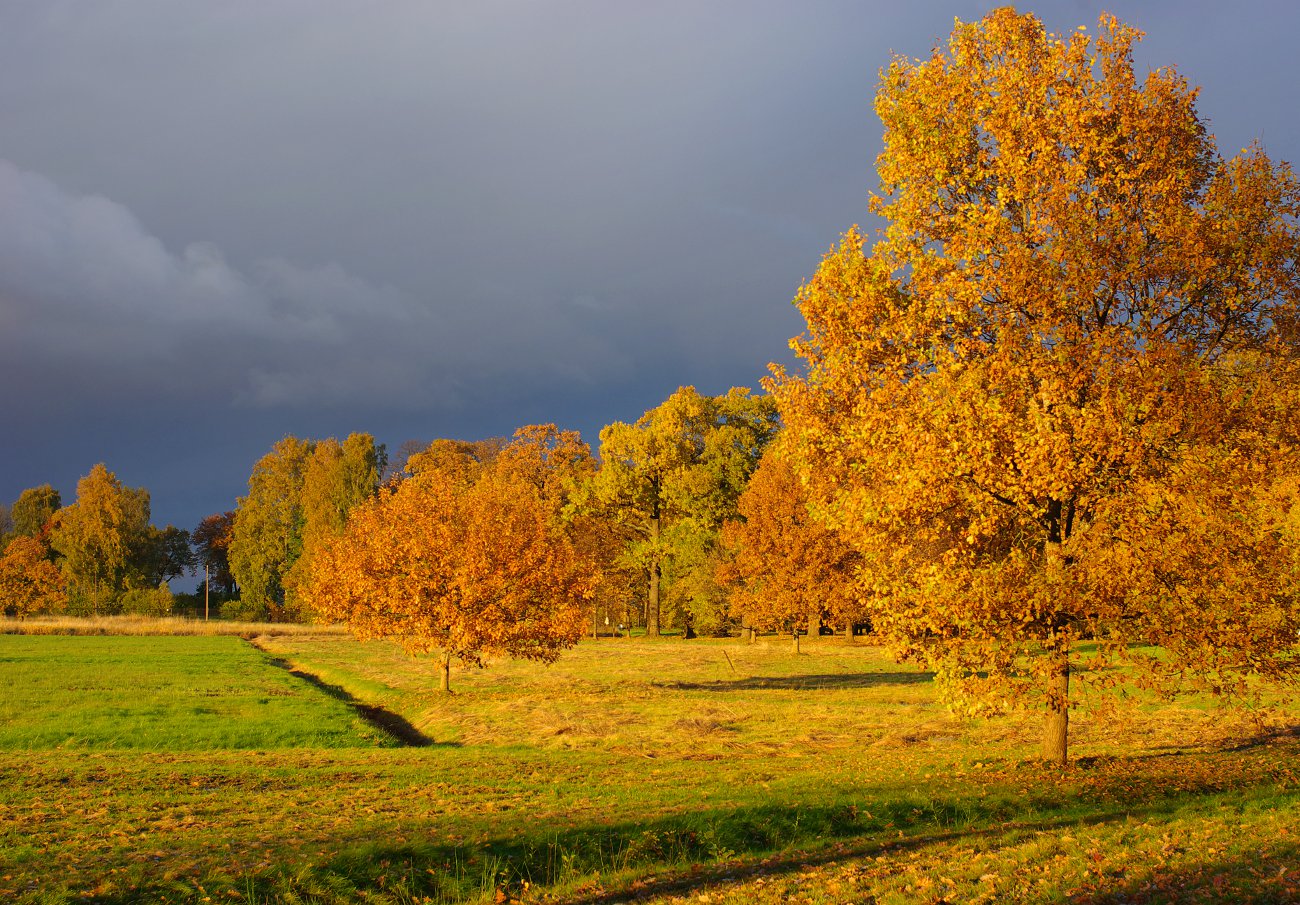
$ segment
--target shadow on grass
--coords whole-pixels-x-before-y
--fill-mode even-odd
[[[893,672],[824,674],[771,677],[753,677],[741,679],[698,682],[653,683],[660,687],[680,690],[733,691],[764,689],[797,690],[832,689],[855,689],[894,685],[909,685],[930,683],[933,679],[933,672]]]
[[[1218,859],[1180,868],[1159,868],[1125,871],[1122,876],[1107,878],[1096,883],[1093,889],[1075,891],[1068,900],[1075,905],[1110,905],[1114,903],[1155,901],[1173,903],[1229,902],[1241,905],[1271,905],[1300,902],[1300,872],[1294,868],[1300,861],[1300,845],[1282,842],[1244,856]]]
[[[565,905],[604,905],[661,896],[697,895],[763,877],[774,879],[839,862],[868,858],[901,859],[925,847],[949,845],[1013,846],[1045,833],[1117,824],[1158,822],[1223,809],[1291,808],[1299,788],[1290,767],[1300,761],[1300,747],[1288,741],[1274,751],[1243,754],[1240,771],[1218,770],[1219,763],[1163,757],[1107,758],[1064,770],[1032,764],[1013,766],[955,790],[908,786],[875,790],[865,806],[852,790],[822,804],[779,803],[707,808],[643,820],[564,827],[526,820],[474,842],[381,839],[344,850],[315,864],[242,879],[236,894],[256,903],[310,902],[314,905],[344,905],[381,897],[383,901],[453,903],[487,897],[503,903],[527,889],[527,897]],[[1208,856],[1194,863],[1169,866],[1134,864],[1112,875],[1094,877],[1071,893],[1071,901],[1092,905],[1125,901],[1235,901],[1255,903],[1294,901],[1296,879],[1285,871],[1300,855],[1293,840],[1279,837],[1262,844],[1250,860]],[[128,897],[93,897],[103,905],[172,900],[141,888]]]
[[[476,844],[383,843],[351,849],[313,868],[309,875],[281,876],[267,890],[266,902],[289,901],[311,891],[314,881],[346,884],[360,899],[368,889],[395,891],[398,882],[413,901],[456,902],[496,892],[572,890],[546,900],[571,905],[604,905],[649,897],[696,894],[764,876],[777,877],[847,859],[902,856],[923,847],[948,844],[1015,844],[1038,834],[1135,821],[1160,821],[1203,808],[1222,808],[1219,796],[1230,795],[1233,807],[1271,807],[1295,794],[1295,784],[1279,784],[1271,758],[1260,755],[1252,771],[1232,779],[1212,771],[1172,789],[1161,780],[1184,772],[1165,773],[1166,759],[1129,758],[1062,773],[1036,764],[1017,768],[985,789],[993,795],[902,787],[892,795],[884,791],[865,808],[847,798],[821,805],[778,804],[706,809],[649,820],[551,829],[529,825],[514,836],[505,832]],[[1207,892],[1227,884],[1238,891],[1252,868],[1245,864],[1197,864],[1182,879]],[[1179,879],[1151,872],[1149,877],[1099,878],[1112,887],[1079,890],[1097,896],[1095,902],[1114,901],[1145,883]],[[1276,875],[1295,848],[1285,838],[1269,848],[1268,869]],[[1038,794],[1023,796],[1013,791],[1035,781],[1044,784]],[[1149,772],[1147,787],[1135,789],[1133,771]],[[1289,901],[1262,895],[1236,899],[1245,902]]]
[[[1221,749],[1228,752],[1241,752],[1294,739],[1300,739],[1300,725],[1295,725],[1264,730],[1234,745]]]
[[[247,641],[261,653],[269,664],[287,671],[291,675],[306,682],[327,695],[348,705],[368,724],[389,736],[405,747],[426,747],[434,745],[434,741],[422,733],[402,716],[381,706],[362,702],[341,686],[326,682],[318,676],[298,668],[289,662],[268,652],[254,641]],[[459,743],[440,743],[440,746],[459,747]]]

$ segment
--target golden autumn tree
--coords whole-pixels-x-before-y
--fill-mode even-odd
[[[591,565],[576,553],[539,486],[525,476],[526,469],[493,467],[501,459],[518,462],[506,453],[485,464],[444,444],[413,475],[352,510],[343,535],[313,556],[301,594],[324,619],[346,622],[360,639],[392,638],[411,654],[439,652],[442,690],[448,691],[451,661],[481,666],[485,656],[495,654],[550,662],[582,635],[595,577]]]
[[[438,439],[411,453],[407,458],[403,471],[404,476],[417,475],[428,470],[440,470],[448,474],[455,473],[470,481],[482,468],[493,462],[508,442],[503,436],[476,441],[464,441],[448,439]]]
[[[37,539],[19,535],[11,541],[0,555],[0,611],[22,618],[37,613],[58,613],[65,608],[67,600],[62,576],[58,568],[49,560],[47,547]]]
[[[1126,658],[1138,682],[1170,692],[1191,678],[1213,691],[1239,693],[1254,676],[1293,682],[1297,671],[1296,535],[1283,525],[1298,470],[1297,332],[1299,187],[1291,169],[1252,147],[1225,161],[1195,110],[1196,90],[1170,68],[1137,77],[1130,52],[1141,32],[1103,16],[1097,34],[1048,35],[1037,18],[1001,8],[974,24],[957,24],[948,44],[923,62],[897,57],[883,72],[875,106],[885,126],[881,192],[871,204],[887,225],[871,249],[855,229],[830,253],[796,299],[809,329],[793,346],[808,365],[805,377],[776,376],[776,391],[806,478],[817,479],[813,508],[863,553],[875,625],[901,653],[933,668],[954,699],[980,708],[1035,701],[1045,708],[1044,756],[1065,761],[1072,674],[1089,681],[1117,681],[1107,665]]]
[[[767,449],[738,504],[740,518],[724,523],[721,544],[724,555],[718,566],[718,580],[730,590],[733,611],[748,627],[790,633],[798,652],[800,630],[810,630],[824,618],[849,625],[862,617],[855,581],[858,553],[835,532],[809,514],[806,490],[777,443]]]
[[[96,615],[114,611],[132,576],[133,564],[150,534],[150,496],[146,489],[125,487],[113,472],[100,462],[78,481],[76,502],[60,509],[53,515],[49,542],[57,555],[70,597],[77,608]]]

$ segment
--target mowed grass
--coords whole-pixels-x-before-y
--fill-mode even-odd
[[[331,706],[351,698],[413,745],[381,748],[358,732],[354,747],[328,748],[310,740],[301,718],[299,747],[244,750],[160,745],[125,751],[106,745],[0,751],[0,900],[39,902],[455,902],[655,903],[1300,902],[1300,773],[1299,710],[1285,700],[1263,721],[1206,710],[1200,700],[1140,709],[1124,722],[1078,715],[1073,722],[1073,766],[1063,770],[1034,763],[1040,718],[1032,713],[983,722],[957,719],[938,701],[928,676],[894,662],[870,644],[822,639],[795,656],[786,642],[584,641],[553,666],[504,662],[482,671],[453,671],[454,696],[439,696],[435,665],[382,643],[361,644],[327,633],[252,639],[171,638],[186,645],[226,641],[242,675],[269,669]],[[13,688],[13,661],[0,662],[0,682]],[[268,657],[314,677],[314,684],[293,677]]]
[[[136,749],[178,751],[309,747],[336,748],[392,743],[391,739],[367,725],[347,703],[327,695],[272,662],[271,658],[236,637],[99,637],[0,635],[0,670],[6,691],[0,698],[0,749],[42,751],[50,749]]]

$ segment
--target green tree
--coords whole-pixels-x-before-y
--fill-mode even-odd
[[[52,520],[54,515],[62,506],[60,493],[49,484],[45,484],[23,491],[13,505],[10,513],[13,523],[13,530],[16,535],[28,537],[39,537]]]
[[[148,537],[150,513],[149,493],[145,490],[125,487],[101,462],[78,482],[76,502],[54,513],[50,544],[60,558],[60,564],[72,603],[79,609],[98,614],[114,611],[131,575],[133,560]]]
[[[175,599],[168,585],[164,583],[152,588],[133,588],[123,594],[121,602],[121,611],[128,614],[153,617],[163,617],[171,615],[175,604]]]
[[[135,589],[155,589],[159,586],[190,572],[196,560],[191,546],[189,532],[171,525],[161,529],[149,525],[133,552],[128,583]]]
[[[301,492],[302,527],[301,532],[301,555],[286,571],[283,581],[286,592],[286,604],[290,612],[297,612],[301,607],[297,591],[316,551],[343,533],[349,514],[356,505],[374,496],[379,486],[380,451],[370,434],[352,433],[342,444],[332,437],[316,442],[306,461]]]
[[[302,488],[303,538],[304,550],[325,537],[336,537],[342,533],[349,511],[359,503],[374,496],[379,485],[379,454],[372,435],[353,432],[341,444],[334,438],[316,442],[306,464]]]
[[[624,553],[644,570],[648,580],[646,623],[650,635],[660,634],[665,567],[677,552],[700,551],[699,568],[707,569],[704,556],[724,519],[734,512],[735,503],[777,425],[775,407],[769,397],[751,395],[747,389],[735,388],[723,396],[707,397],[686,385],[631,425],[617,421],[601,431],[601,467],[592,484],[592,497],[612,513],[633,539]],[[688,607],[678,612],[683,627],[690,630],[695,618]]]
[[[230,569],[240,589],[239,613],[246,618],[282,618],[286,615],[284,577],[301,554],[304,517],[302,495],[305,474],[314,443],[287,435],[256,463],[250,476],[248,494],[238,500],[229,550]]]

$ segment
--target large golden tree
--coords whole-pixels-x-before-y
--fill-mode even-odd
[[[1195,109],[1196,90],[1171,68],[1136,76],[1130,51],[1140,32],[1104,16],[1096,34],[1049,35],[1037,18],[1001,8],[974,24],[958,24],[948,44],[923,61],[898,57],[882,72],[876,108],[885,126],[881,192],[871,203],[886,225],[870,250],[856,229],[845,235],[797,297],[809,330],[793,345],[808,364],[805,377],[776,376],[777,393],[820,514],[863,552],[877,626],[900,652],[934,668],[953,698],[980,707],[1036,700],[1047,710],[1044,756],[1065,760],[1072,673],[1086,660],[1088,680],[1114,681],[1105,665],[1126,657],[1138,680],[1170,691],[1188,676],[1219,692],[1243,691],[1255,675],[1285,680],[1297,673],[1296,535],[1284,523],[1297,498],[1297,223],[1300,195],[1293,171],[1252,147],[1225,161]]]

